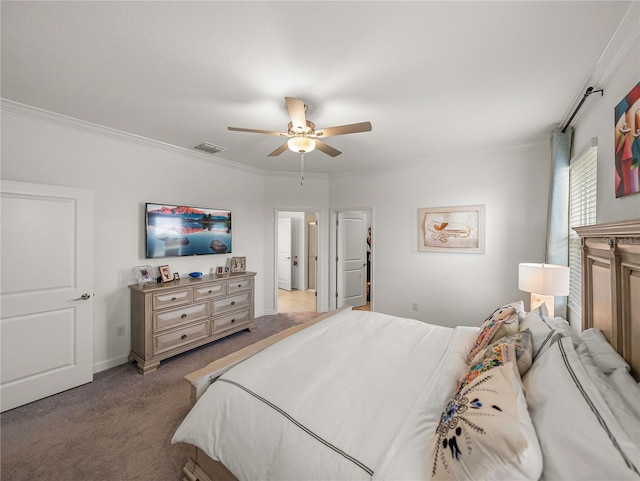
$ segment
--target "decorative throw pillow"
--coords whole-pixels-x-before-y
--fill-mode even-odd
[[[517,375],[515,344],[515,340],[511,336],[507,336],[496,341],[487,347],[485,350],[478,353],[472,362],[468,371],[459,381],[458,390],[469,384],[483,373],[496,367],[504,365],[511,362],[515,369]]]
[[[515,353],[515,357],[512,355],[501,364],[505,364],[509,361],[513,361],[518,371],[520,377],[524,375],[532,365],[532,343],[530,330],[526,329],[502,338],[495,341],[484,350],[477,354],[470,364],[471,367],[475,366],[491,355],[497,346],[505,342],[512,342]]]
[[[479,334],[475,341],[467,358],[469,361],[473,360],[478,353],[482,351],[493,341],[510,334],[518,332],[519,328],[519,317],[516,309],[512,306],[507,305],[497,309],[485,320],[481,326]]]
[[[538,479],[542,470],[542,458],[538,441],[531,423],[522,391],[513,373],[513,367],[505,364],[483,373],[472,382],[460,390],[448,404],[441,417],[428,459],[430,464],[431,479],[436,480],[448,479],[467,480],[492,479]]]

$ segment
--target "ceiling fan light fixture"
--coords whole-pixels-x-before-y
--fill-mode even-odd
[[[309,137],[301,136],[297,136],[288,140],[287,144],[289,149],[294,152],[299,153],[307,153],[313,151],[315,148],[315,141]]]

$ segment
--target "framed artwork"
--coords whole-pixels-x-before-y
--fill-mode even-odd
[[[150,265],[143,265],[141,266],[137,266],[134,268],[134,272],[137,282],[141,286],[149,284],[157,282],[156,281],[153,276],[153,272]]]
[[[640,192],[640,81],[631,90],[618,104],[615,108],[614,116],[615,168],[615,194],[616,198]]]
[[[160,274],[161,280],[163,283],[173,281],[174,279],[173,275],[172,275],[170,267],[168,265],[164,265],[158,267]]]
[[[224,273],[224,266],[217,266],[216,270],[216,274],[221,275]]]
[[[419,208],[418,230],[419,234],[419,251],[469,253],[484,253],[485,221],[485,205],[480,205],[430,208]]]
[[[233,257],[231,263],[231,272],[246,272],[246,258],[244,257]]]

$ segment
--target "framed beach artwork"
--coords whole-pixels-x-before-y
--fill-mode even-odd
[[[614,114],[615,166],[615,192],[616,198],[640,192],[640,82],[638,82],[624,98],[616,105]]]
[[[484,253],[485,221],[485,205],[462,206],[429,208],[419,208],[419,251],[470,253]]]

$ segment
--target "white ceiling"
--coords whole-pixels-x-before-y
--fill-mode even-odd
[[[306,171],[332,174],[441,157],[445,154],[547,140],[552,129],[568,117],[631,2],[599,1],[489,1],[258,2],[232,1],[116,2],[2,1],[1,94],[3,98],[189,149],[205,141],[229,148],[217,156],[268,171],[297,171],[300,157],[289,150],[276,158],[266,156],[284,141],[278,137],[227,131],[228,126],[284,131],[289,120],[283,97],[300,97],[308,106],[307,117],[319,128],[371,120],[373,131],[326,139],[326,143],[344,152],[334,159],[318,151],[305,155]]]

